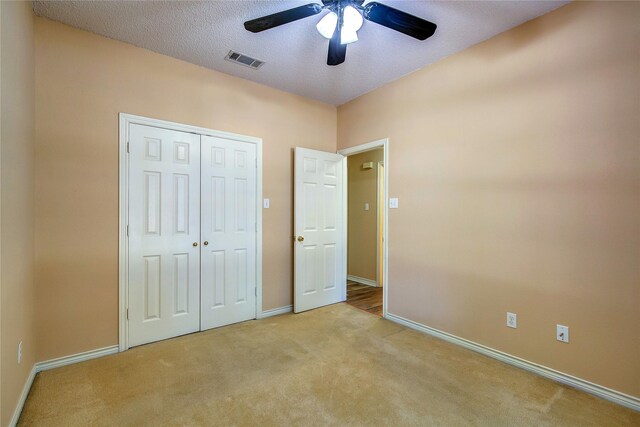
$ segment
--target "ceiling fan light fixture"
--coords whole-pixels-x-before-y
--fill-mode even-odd
[[[316,27],[319,33],[324,37],[328,39],[332,38],[337,26],[338,18],[337,14],[334,12],[330,12],[324,16],[318,23]]]
[[[363,18],[358,10],[351,6],[345,6],[343,13],[343,29],[350,31],[356,32],[362,27],[363,23]]]
[[[355,42],[358,40],[357,31],[362,27],[363,23],[363,18],[361,14],[355,8],[351,6],[344,7],[343,16],[343,25],[341,31],[341,44],[347,44]]]
[[[358,41],[357,32],[351,29],[347,29],[344,25],[341,32],[341,44],[349,44]]]
[[[327,65],[334,66],[344,63],[346,56],[346,45],[358,40],[357,32],[362,26],[365,19],[419,40],[425,40],[435,33],[437,25],[418,17],[373,0],[322,0],[322,4],[315,2],[274,13],[244,22],[245,29],[250,32],[257,33],[319,14],[325,10],[329,11],[316,25],[318,31],[321,35],[329,40],[327,59]]]

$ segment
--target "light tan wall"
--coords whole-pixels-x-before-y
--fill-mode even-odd
[[[0,307],[1,324],[0,413],[0,425],[6,426],[13,415],[21,393],[36,359],[36,346],[34,326],[34,282],[33,277],[34,255],[34,160],[34,56],[33,17],[30,2],[4,2],[0,3],[1,98],[0,167],[0,227],[1,231],[0,248]],[[22,363],[18,366],[17,359],[18,342],[23,341]]]
[[[389,136],[390,197],[399,197],[400,209],[389,211],[389,309],[392,313],[635,396],[640,396],[640,190],[640,59],[640,3],[575,2],[399,80],[338,108],[338,143],[340,149]],[[555,341],[555,324],[570,326],[570,344]],[[505,327],[506,311],[518,313],[518,329]]]
[[[36,215],[39,361],[114,344],[118,342],[118,112],[124,112],[264,138],[263,194],[271,200],[271,208],[263,211],[263,309],[285,306],[292,303],[292,147],[299,146],[335,152],[337,117],[336,108],[190,64],[155,53],[36,17]]]
[[[383,150],[375,150],[348,157],[348,274],[376,281],[377,237],[377,162],[383,160]],[[373,169],[363,170],[361,165],[365,162],[373,162]],[[369,211],[364,210],[364,203],[369,203]]]

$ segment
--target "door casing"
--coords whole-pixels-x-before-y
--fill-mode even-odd
[[[119,113],[119,277],[119,306],[118,310],[119,328],[119,352],[126,351],[128,347],[127,309],[129,304],[128,299],[128,241],[127,234],[129,211],[128,201],[129,187],[129,158],[128,154],[129,124],[136,124],[222,138],[249,143],[256,145],[257,168],[256,215],[257,232],[256,239],[256,285],[257,289],[256,306],[256,318],[262,318],[262,139],[255,137],[236,134],[205,128],[156,119],[124,113]]]
[[[384,154],[383,160],[384,168],[384,192],[383,235],[383,289],[383,317],[386,318],[388,314],[388,291],[389,287],[388,272],[388,226],[389,194],[388,190],[389,174],[389,138],[382,139],[358,145],[337,151],[337,153],[347,157],[351,155],[357,154],[379,148],[383,148]],[[348,178],[343,181],[343,195],[344,199],[343,206],[343,235],[344,241],[342,246],[346,248],[347,243],[348,193]],[[344,271],[347,271],[347,253],[345,250],[343,260],[343,265]],[[343,170],[344,176],[348,176],[346,160],[343,165]],[[344,300],[346,300],[346,283],[344,289]]]
[[[376,240],[377,244],[376,263],[376,278],[377,286],[383,286],[384,276],[384,262],[380,259],[384,257],[384,236],[383,236],[385,228],[384,223],[384,207],[386,204],[384,190],[384,161],[379,161],[377,165],[376,190]]]

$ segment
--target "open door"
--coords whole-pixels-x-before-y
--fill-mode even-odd
[[[343,301],[346,294],[346,273],[343,262],[345,246],[343,223],[344,202],[343,195],[343,166],[344,156],[337,154],[295,147],[294,172],[294,312],[300,312]]]

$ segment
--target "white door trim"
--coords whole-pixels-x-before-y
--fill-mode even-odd
[[[119,113],[119,280],[119,343],[118,348],[120,352],[128,350],[127,306],[128,308],[128,255],[127,230],[129,211],[128,201],[129,181],[129,163],[127,145],[129,138],[129,124],[136,124],[222,138],[249,143],[256,144],[257,168],[256,215],[257,229],[256,244],[256,284],[257,288],[256,307],[256,318],[262,318],[262,139],[255,137],[236,134],[200,127],[123,113]]]
[[[389,164],[389,138],[382,139],[344,149],[337,152],[345,157],[383,147],[384,151],[383,164],[384,162],[384,196],[385,200],[384,207],[384,221],[383,274],[383,317],[387,319],[388,313],[388,291],[389,287],[388,274],[388,212],[389,208],[388,204],[389,194],[388,190]],[[344,247],[347,248],[347,236],[348,182],[345,178],[343,196],[344,200],[343,225]],[[345,249],[343,260],[343,265],[344,271],[347,271],[347,252]],[[345,161],[343,166],[344,170],[344,176],[347,177],[347,162]],[[346,300],[346,283],[344,289],[344,300]]]
[[[383,187],[384,185],[384,161],[378,161],[377,165],[376,188],[376,248],[377,246],[376,255],[376,286],[380,287],[384,285],[383,277],[380,277],[380,267],[381,250],[384,256],[384,237],[382,245],[380,245],[381,236],[380,233],[381,202],[379,199],[381,190],[380,185],[381,170],[382,168]],[[384,214],[384,207],[386,204],[382,199],[382,214]],[[383,230],[386,229],[383,224]],[[384,186],[382,189],[384,194]],[[384,277],[384,269],[383,271],[383,275]]]

